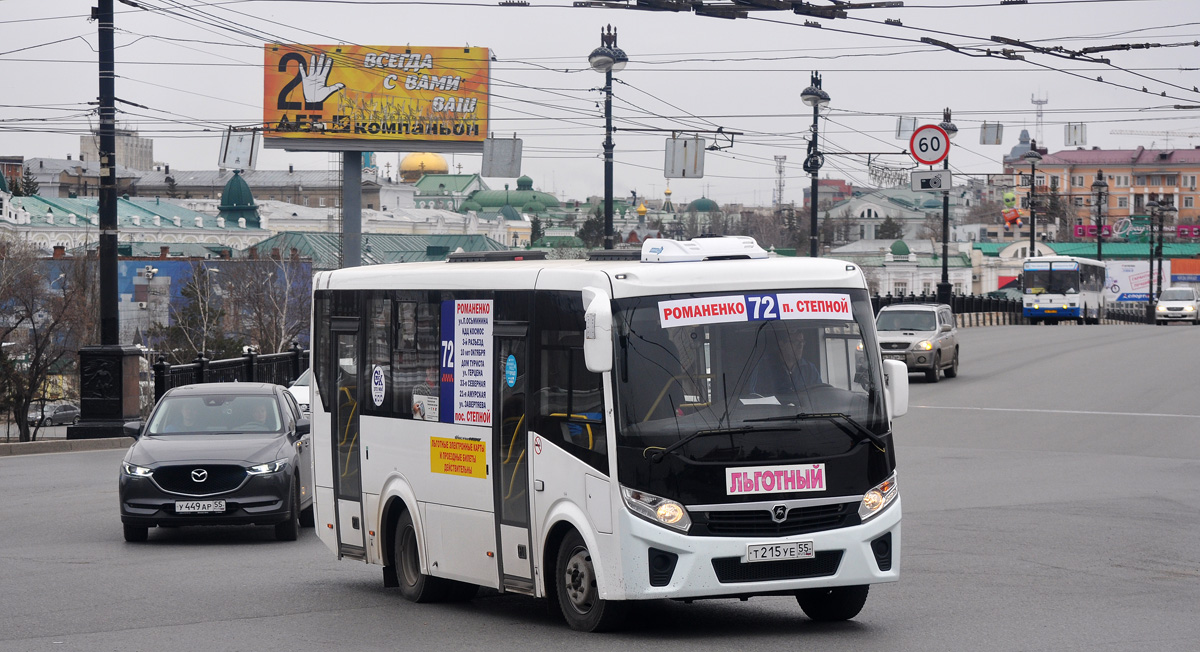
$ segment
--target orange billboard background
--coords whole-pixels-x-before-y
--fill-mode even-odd
[[[327,141],[366,140],[377,150],[387,150],[386,142],[402,143],[406,141],[482,143],[488,132],[489,52],[487,48],[387,46],[289,45],[265,45],[264,54],[263,126],[266,142],[276,139],[276,147],[285,147],[298,140]]]

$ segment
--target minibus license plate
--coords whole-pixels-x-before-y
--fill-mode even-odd
[[[762,544],[747,544],[746,562],[758,562],[803,559],[810,559],[814,557],[814,546],[813,541],[795,541],[797,542]]]
[[[226,504],[225,500],[207,500],[203,501],[176,501],[175,506],[176,513],[223,513],[226,509]]]

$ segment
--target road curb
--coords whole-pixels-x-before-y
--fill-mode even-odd
[[[135,440],[128,437],[119,437],[117,438],[85,439],[68,440],[62,439],[27,442],[0,443],[0,457],[27,454],[31,454],[104,450],[128,448]]]

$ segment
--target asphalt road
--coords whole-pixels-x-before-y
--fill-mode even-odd
[[[1200,639],[1200,506],[1200,402],[1196,399],[1200,328],[1133,326],[964,328],[961,376],[931,385],[912,375],[912,411],[896,423],[904,511],[902,580],[873,588],[863,613],[851,623],[817,624],[804,618],[794,601],[786,598],[638,604],[626,631],[584,636],[570,631],[532,598],[491,593],[458,605],[413,605],[382,586],[380,568],[338,561],[307,529],[297,543],[275,543],[270,529],[235,528],[155,530],[148,544],[125,544],[117,514],[116,482],[121,450],[0,458],[0,651],[195,650],[540,650],[549,649],[762,650],[1195,650]]]

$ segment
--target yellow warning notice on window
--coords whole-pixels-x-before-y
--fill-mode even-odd
[[[440,438],[434,437],[430,439],[431,471],[437,473],[487,479],[487,461],[486,442],[477,440]]]

